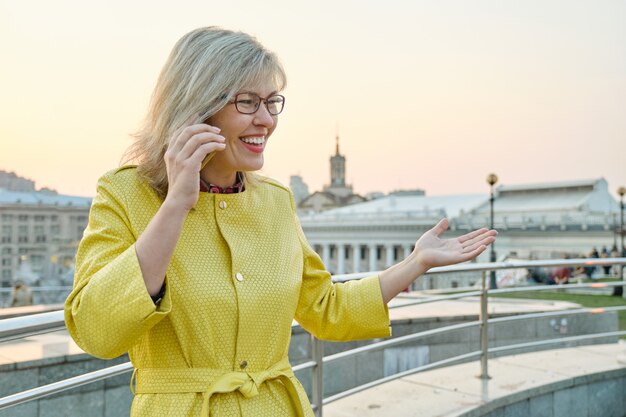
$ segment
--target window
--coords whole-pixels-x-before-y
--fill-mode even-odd
[[[20,221],[28,221],[28,215],[22,215],[24,214],[20,215],[19,214],[18,219]]]
[[[58,215],[51,215],[51,221],[54,222],[58,221]]]
[[[376,258],[377,260],[381,260],[382,254],[382,247],[378,246],[376,248]]]
[[[42,225],[35,225],[34,227],[35,241],[39,243],[44,242],[46,241],[46,237],[44,233],[44,226]]]
[[[12,235],[12,226],[8,225],[4,225],[3,227],[2,225],[2,240],[1,238],[2,243],[11,243]]]
[[[2,266],[11,266],[12,264],[12,259],[9,257],[7,257],[2,259]]]
[[[31,255],[30,257],[31,265],[34,267],[40,267],[43,265],[44,257],[41,255]]]
[[[28,242],[28,226],[26,225],[19,225],[18,228],[18,243],[24,243]]]
[[[12,271],[9,269],[3,269],[2,274],[2,280],[5,282],[10,282],[12,279]]]
[[[2,254],[4,255],[8,255],[12,254],[12,248],[10,247],[3,247],[2,250]]]
[[[45,220],[45,216],[41,215],[35,215],[34,218],[35,222],[43,222]]]
[[[5,222],[9,222],[13,221],[13,214],[8,214],[4,213],[6,214],[2,214],[2,220]]]
[[[58,236],[60,233],[60,226],[58,225],[52,225],[50,228],[50,234],[54,236],[54,237],[58,237]]]

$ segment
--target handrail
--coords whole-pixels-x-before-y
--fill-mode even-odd
[[[316,390],[316,400],[313,406],[316,414],[321,415],[321,404],[325,404],[382,383],[413,373],[476,357],[509,350],[546,345],[567,343],[574,341],[625,335],[626,331],[610,332],[545,340],[505,346],[467,353],[406,371],[348,390],[322,400],[322,365],[360,353],[382,349],[441,333],[492,323],[568,314],[598,313],[626,310],[626,306],[618,306],[594,309],[588,308],[565,310],[543,313],[532,313],[482,320],[443,327],[379,342],[321,358],[321,342],[313,338],[313,350],[315,354],[313,359],[293,367],[295,372],[313,367]],[[0,410],[29,401],[128,372],[132,369],[132,363],[125,363],[0,398]],[[596,258],[563,260],[515,261],[479,264],[471,263],[431,269],[427,274],[474,271],[487,271],[503,269],[566,266],[626,265],[626,258]],[[41,333],[65,329],[63,310],[0,320],[0,342]],[[545,285],[528,287],[473,291],[406,302],[391,306],[389,308],[399,308],[417,304],[422,304],[488,294],[511,293],[521,291],[536,291],[559,288],[591,288],[621,286],[626,285],[626,281],[583,284],[570,284],[566,286]],[[339,275],[333,277],[335,281],[345,281],[375,274],[376,272]]]
[[[0,320],[0,342],[4,342],[38,334],[61,330],[65,329],[63,310],[59,310],[50,312],[41,313],[23,316]]]
[[[0,399],[0,410],[14,406],[32,400],[55,394],[61,392],[77,387],[129,372],[133,370],[132,364],[129,362],[121,364],[84,374],[49,384],[24,391],[4,397]]]
[[[380,350],[415,341],[419,339],[449,332],[477,326],[481,324],[481,321],[471,321],[473,322],[462,323],[451,325],[398,337],[348,350],[324,357],[324,364],[328,363],[358,354]],[[598,308],[585,308],[538,313],[519,314],[519,315],[494,318],[488,320],[488,324],[502,323],[512,321],[546,317],[585,314],[599,314],[614,311],[619,311],[626,310],[626,305],[624,306],[618,306]]]
[[[456,272],[474,272],[523,268],[550,267],[583,266],[626,265],[626,258],[573,258],[571,259],[547,260],[530,260],[518,261],[512,260],[508,261],[485,263],[477,263],[469,262],[441,267],[436,267],[432,268],[423,275],[427,275]],[[371,271],[365,272],[333,275],[333,281],[337,282],[341,282],[355,279],[359,279],[378,274],[383,271]]]
[[[73,287],[71,286],[34,286],[28,288],[33,292],[43,292],[50,291],[48,292],[57,291],[66,291],[70,292],[71,291]],[[13,289],[12,287],[2,287],[4,288],[0,288],[0,293],[10,293],[14,290]]]
[[[617,264],[626,265],[626,258],[578,258],[580,259],[557,260],[512,261],[491,263],[466,263],[442,267],[433,268],[425,274],[475,271],[476,272],[500,269],[564,266],[592,266],[613,265]],[[28,316],[0,320],[0,342],[15,339],[17,334],[15,329],[24,328],[23,336],[59,330],[64,326],[62,310],[54,312],[35,314]],[[430,303],[445,300],[450,300],[480,295],[481,291],[477,291],[432,297],[389,306],[389,308],[399,308],[411,305]],[[488,295],[510,291],[536,291],[546,289],[553,289],[557,286],[552,285],[548,286],[538,286],[488,290]],[[334,281],[339,282],[367,277],[379,273],[378,271],[361,273],[337,275],[333,276]],[[626,285],[626,281],[615,282],[580,284],[568,284],[566,288],[595,288],[599,286],[617,286]],[[36,324],[39,316],[44,323]],[[56,321],[48,317],[57,317]],[[5,338],[8,334],[11,338]]]

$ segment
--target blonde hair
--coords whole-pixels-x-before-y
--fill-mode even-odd
[[[140,129],[133,135],[136,140],[126,151],[122,160],[122,164],[133,162],[138,165],[138,173],[147,180],[163,199],[167,193],[168,183],[164,155],[171,137],[194,115],[203,120],[213,115],[223,108],[236,94],[244,88],[269,82],[275,85],[277,91],[283,90],[286,84],[286,74],[276,55],[262,46],[255,38],[245,33],[227,30],[216,27],[207,27],[193,30],[182,37],[175,45],[160,74],[153,93],[147,114]],[[244,175],[250,180],[250,175]]]

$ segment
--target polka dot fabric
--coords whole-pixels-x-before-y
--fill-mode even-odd
[[[357,282],[333,284],[320,259],[307,243],[296,216],[294,203],[290,191],[268,178],[238,194],[200,194],[198,204],[188,215],[166,275],[166,293],[159,305],[155,307],[145,287],[133,244],[162,204],[155,192],[137,175],[135,167],[129,166],[108,173],[100,179],[85,233],[78,249],[74,288],[65,305],[65,319],[70,334],[86,352],[101,358],[112,358],[128,352],[136,371],[137,390],[131,411],[132,417],[241,416],[267,417],[313,415],[304,390],[291,371],[287,356],[293,318],[318,338],[333,340],[351,340],[390,335],[388,312],[382,300],[378,277],[370,277]]]

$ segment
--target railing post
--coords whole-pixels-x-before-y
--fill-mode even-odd
[[[482,286],[480,308],[480,333],[481,357],[481,373],[479,377],[484,380],[490,379],[488,372],[488,303],[486,277],[486,271],[482,271]]]
[[[312,399],[315,406],[315,417],[322,417],[323,413],[322,406],[323,408],[323,342],[311,335],[312,360],[316,363],[312,370]]]

